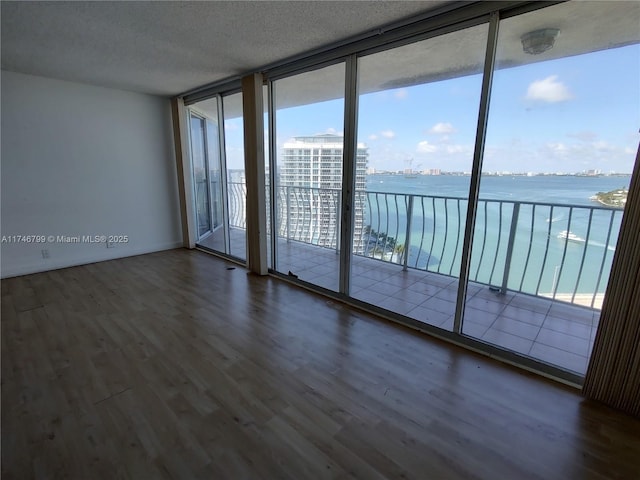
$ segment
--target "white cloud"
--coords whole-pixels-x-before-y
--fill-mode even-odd
[[[368,139],[374,141],[378,139],[378,136],[376,134],[372,134],[368,136]]]
[[[400,89],[394,93],[395,98],[400,99],[406,99],[408,96],[408,92],[407,90],[403,88],[404,89]]]
[[[554,171],[559,170],[573,172],[579,171],[585,168],[589,169],[612,170],[622,172],[629,172],[632,168],[633,160],[632,156],[634,152],[627,152],[624,147],[615,145],[608,142],[601,140],[589,143],[580,141],[573,143],[552,142],[541,145],[537,152],[539,157],[545,160],[533,160],[541,171]],[[562,164],[562,168],[557,167]]]
[[[597,150],[604,151],[610,151],[614,149],[615,148],[606,142],[607,141],[599,140],[601,141],[596,141],[592,143],[593,148]]]
[[[339,132],[335,129],[336,128],[330,127],[328,128],[327,128],[325,133],[330,134],[335,134]]]
[[[485,156],[483,164],[486,171],[507,171],[560,172],[572,173],[590,169],[598,169],[603,171],[630,172],[633,164],[633,157],[624,154],[624,148],[615,146],[610,143],[611,151],[599,150],[591,143],[579,141],[571,142],[562,142],[562,141],[538,143],[534,141],[524,140],[520,141],[504,142],[500,145],[486,145],[485,150]],[[518,158],[518,164],[514,164],[513,158]]]
[[[553,143],[547,143],[546,147],[552,152],[556,154],[562,155],[566,155],[568,153],[569,149],[566,145],[560,142],[555,143],[551,142]]]
[[[437,151],[438,147],[432,144],[425,140],[418,143],[417,148],[417,152],[422,153],[432,153]]]
[[[529,85],[525,99],[535,101],[541,101],[551,103],[555,103],[569,100],[573,98],[573,96],[567,87],[562,82],[558,81],[558,75],[552,75],[542,80],[536,80]]]
[[[454,133],[457,131],[456,130],[451,123],[445,122],[439,122],[434,125],[428,132],[428,133],[435,134],[449,134]]]
[[[447,145],[445,149],[445,151],[449,154],[453,154],[465,152],[468,150],[465,146],[461,145]]]
[[[395,132],[391,130],[385,130],[380,132],[380,135],[385,138],[390,139],[394,138],[395,136]]]
[[[579,131],[581,132],[570,133],[566,135],[569,137],[574,138],[582,141],[589,142],[593,141],[597,138],[597,134],[595,132],[587,131]]]

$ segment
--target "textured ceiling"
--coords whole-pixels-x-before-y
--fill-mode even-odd
[[[160,95],[174,95],[205,84],[255,70],[265,65],[372,30],[387,23],[405,19],[449,2],[441,1],[272,1],[151,2],[17,2],[1,1],[1,63],[2,69],[109,87]]]

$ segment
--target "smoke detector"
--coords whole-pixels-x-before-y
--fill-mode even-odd
[[[555,40],[559,33],[559,29],[551,28],[546,28],[529,32],[522,35],[521,38],[523,49],[525,53],[535,55],[542,53],[550,49],[554,46]]]

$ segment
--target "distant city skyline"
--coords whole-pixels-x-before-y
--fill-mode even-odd
[[[597,170],[585,170],[577,172],[542,172],[520,171],[492,171],[482,170],[481,175],[524,176],[631,176],[633,172],[605,172]],[[415,171],[414,174],[419,175],[431,176],[462,175],[471,175],[471,171],[452,171],[437,169],[426,169],[428,170]],[[406,169],[392,170],[388,170],[368,168],[364,175],[382,175],[386,174],[395,175],[403,175],[407,173]],[[239,168],[229,168],[229,172],[244,172],[244,165]],[[282,176],[282,164],[277,174]]]

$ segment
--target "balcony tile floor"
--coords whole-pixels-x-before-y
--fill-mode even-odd
[[[468,289],[463,326],[463,334],[563,368],[582,375],[586,372],[599,318],[599,310],[592,309],[524,294],[509,292],[503,295],[490,290],[484,285],[470,283]],[[352,257],[351,296],[356,299],[447,330],[452,330],[456,302],[458,282],[456,278],[418,270],[403,271],[401,266],[370,258]],[[278,244],[278,271],[295,275],[302,280],[334,291],[338,291],[338,268],[339,256],[335,250],[317,247],[293,241],[280,240]],[[232,229],[232,242],[238,251],[244,251],[244,230]],[[201,244],[215,248],[222,243],[204,240]]]

